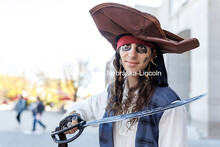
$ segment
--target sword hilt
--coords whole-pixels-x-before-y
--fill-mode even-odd
[[[51,134],[51,136],[54,141],[55,142],[59,144],[65,144],[70,142],[74,140],[80,136],[83,131],[85,127],[84,125],[86,122],[87,121],[82,121],[70,127],[62,129],[57,131],[53,131]],[[58,135],[74,128],[75,128],[77,127],[79,131],[78,132],[77,134],[70,138],[65,140],[61,140],[57,139],[56,135]]]

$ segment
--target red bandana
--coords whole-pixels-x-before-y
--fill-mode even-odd
[[[152,43],[148,42],[146,42],[135,37],[131,35],[127,35],[122,37],[118,40],[117,45],[117,49],[122,46],[126,44],[136,43],[137,44],[141,44],[147,46],[151,48],[155,48],[155,47]]]

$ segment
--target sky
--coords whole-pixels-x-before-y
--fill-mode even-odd
[[[110,60],[114,54],[114,51],[112,47],[98,31],[89,13],[89,10],[96,5],[105,2],[118,2],[115,0],[108,1],[104,0],[83,0],[81,1],[67,0],[0,0],[0,75],[5,75],[18,76],[25,75],[28,79],[37,80],[36,75],[40,70],[52,78],[63,78],[63,69],[69,65],[76,67],[76,61],[80,60],[88,62],[90,71],[93,71],[90,87],[94,87],[89,90],[91,94],[99,92],[100,88],[97,87],[104,87],[104,71],[106,62]],[[137,4],[156,7],[160,4],[161,0],[121,0],[120,3],[133,7]]]

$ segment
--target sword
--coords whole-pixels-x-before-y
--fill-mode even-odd
[[[62,144],[68,143],[74,140],[80,136],[84,129],[86,127],[91,125],[100,124],[114,122],[123,120],[128,119],[140,117],[147,116],[162,112],[166,110],[181,106],[192,102],[201,98],[205,96],[207,94],[201,94],[203,95],[195,96],[195,97],[184,100],[178,101],[171,104],[162,106],[152,109],[136,112],[120,115],[109,117],[104,118],[99,120],[85,121],[84,120],[74,125],[67,128],[62,129],[57,131],[53,131],[51,134],[52,139],[57,143]],[[65,132],[74,128],[75,128],[78,127],[78,131],[79,130],[77,134],[71,138],[64,140],[58,140],[56,136],[57,135],[61,133]]]

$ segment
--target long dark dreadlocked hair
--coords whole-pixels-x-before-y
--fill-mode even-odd
[[[132,106],[132,112],[136,112],[141,111],[144,107],[148,105],[155,90],[157,85],[157,77],[155,76],[149,76],[148,78],[150,79],[146,83],[147,77],[143,76],[139,76],[137,84],[135,87],[129,89],[128,92],[127,99],[123,101],[123,92],[124,88],[125,76],[122,74],[115,74],[115,78],[114,87],[111,91],[112,95],[108,100],[108,104],[106,109],[109,115],[112,111],[114,115],[119,115],[127,113],[130,113],[128,109]],[[123,66],[121,65],[120,60],[120,56],[119,51],[116,51],[115,56],[115,58],[113,62],[116,72],[122,72],[120,73],[126,72]],[[156,71],[156,66],[151,63],[153,62],[149,62],[148,66],[145,68],[143,72],[150,71]],[[135,105],[133,105],[132,104],[134,97],[134,93],[138,88],[138,97],[135,103]],[[130,124],[129,130],[132,125],[138,121],[138,118],[134,118],[129,121],[131,125]]]

